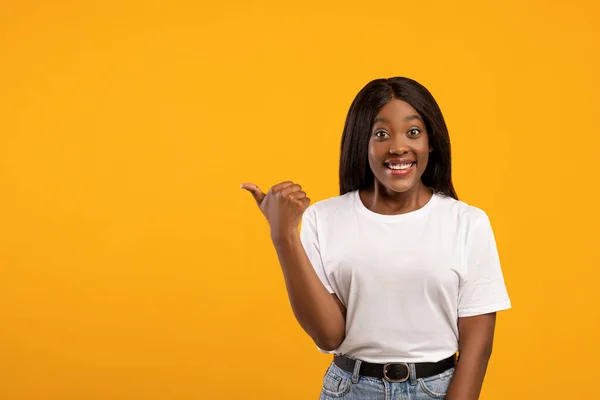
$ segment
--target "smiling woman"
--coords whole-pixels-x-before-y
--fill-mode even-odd
[[[340,163],[340,195],[350,191],[371,186],[375,173],[380,182],[385,176],[381,169],[382,162],[387,163],[403,159],[391,156],[408,148],[414,150],[414,156],[420,156],[420,159],[405,159],[415,163],[418,169],[410,182],[403,181],[404,186],[413,187],[421,180],[435,191],[454,198],[458,198],[452,184],[450,142],[448,131],[441,111],[437,103],[428,90],[417,82],[407,78],[375,79],[361,90],[353,102],[347,117],[342,140],[342,151]],[[364,163],[368,158],[369,164]]]
[[[339,398],[381,400],[403,396],[416,400],[436,398],[471,400],[479,396],[492,347],[496,312],[512,307],[505,285],[490,221],[484,211],[459,200],[452,184],[449,134],[440,109],[429,91],[414,80],[399,77],[372,81],[359,92],[349,109],[342,137],[340,165],[340,195],[312,204],[299,184],[283,182],[273,186],[266,195],[254,184],[241,185],[251,192],[271,226],[271,235],[281,263],[292,308],[298,321],[320,350],[334,355],[323,381],[321,400]]]
[[[394,98],[382,108],[375,119],[369,149],[369,166],[379,181],[396,192],[405,192],[416,184],[423,174],[428,163],[429,153],[433,150],[430,145],[425,124],[414,108],[405,102]],[[403,149],[413,148],[412,155],[408,152],[404,153]],[[404,179],[393,179],[397,176]]]

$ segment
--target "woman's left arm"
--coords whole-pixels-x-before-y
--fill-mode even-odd
[[[496,317],[496,313],[490,313],[476,316],[458,318],[459,342],[459,349],[460,359],[456,366],[445,400],[477,400],[479,397],[492,349]]]

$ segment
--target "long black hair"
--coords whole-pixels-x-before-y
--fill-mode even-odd
[[[353,101],[347,115],[342,137],[339,174],[340,190],[340,195],[359,189],[366,189],[374,184],[374,176],[368,161],[368,149],[370,134],[376,115],[382,107],[394,98],[401,100],[411,105],[421,116],[425,123],[430,143],[433,149],[429,156],[428,164],[422,176],[423,183],[438,193],[458,199],[457,195],[453,186],[451,174],[451,152],[449,135],[446,124],[439,106],[429,91],[423,86],[414,80],[403,77],[395,77],[387,79],[375,79],[362,88]]]

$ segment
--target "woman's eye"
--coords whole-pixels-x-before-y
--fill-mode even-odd
[[[377,131],[376,133],[375,131],[375,136],[379,138],[384,137],[381,135],[385,135],[388,133],[384,131]]]
[[[415,136],[419,134],[420,134],[420,130],[418,129],[410,129],[409,131],[409,135],[411,136]]]

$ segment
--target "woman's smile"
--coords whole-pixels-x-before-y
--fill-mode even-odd
[[[405,176],[409,174],[414,171],[414,167],[416,166],[416,162],[411,160],[394,159],[384,162],[384,166],[389,174],[396,176]]]

